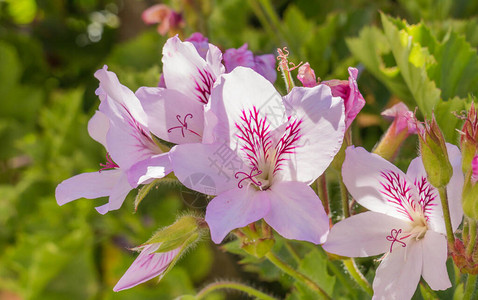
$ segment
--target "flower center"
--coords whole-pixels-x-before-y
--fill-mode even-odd
[[[274,175],[279,172],[289,159],[289,155],[294,153],[297,143],[300,138],[300,128],[301,120],[289,118],[283,134],[277,141],[274,141],[273,134],[266,116],[261,116],[258,109],[254,106],[253,108],[247,111],[243,110],[240,117],[240,121],[235,124],[238,131],[237,136],[239,144],[239,149],[249,166],[249,172],[240,171],[235,173],[236,180],[241,178],[237,186],[242,189],[244,181],[251,183],[258,189],[265,190],[271,186],[274,179]]]

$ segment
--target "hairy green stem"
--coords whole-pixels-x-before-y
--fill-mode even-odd
[[[464,293],[463,300],[469,300],[474,299],[473,297],[474,291],[475,293],[475,288],[477,280],[477,275],[468,274]]]
[[[371,285],[360,271],[353,258],[348,258],[350,259],[343,260],[344,265],[352,277],[357,283],[367,294],[371,296],[373,295],[373,291]]]
[[[454,236],[451,221],[448,202],[447,197],[447,190],[445,185],[444,187],[440,187],[438,188],[439,194],[441,201],[443,213],[444,221],[445,221],[446,231],[448,243],[452,246],[454,246],[455,239]]]
[[[295,279],[303,283],[307,286],[313,291],[316,292],[326,299],[332,299],[321,287],[306,275],[296,270],[282,260],[277,256],[271,252],[270,252],[265,255],[269,260],[272,263],[277,267]]]
[[[316,182],[318,195],[320,199],[321,200],[326,213],[329,217],[330,210],[328,193],[327,188],[326,176],[325,171],[317,180]]]
[[[476,244],[477,226],[476,221],[474,220],[469,219],[469,239],[466,250],[466,254],[470,256],[472,255]]]
[[[221,281],[219,282],[211,283],[204,288],[196,295],[196,299],[199,300],[205,298],[206,295],[212,292],[222,289],[231,289],[243,292],[258,299],[271,300],[276,300],[276,298],[270,296],[262,292],[247,285],[240,283],[232,281]]]
[[[294,248],[292,246],[289,241],[285,240],[284,241],[285,247],[286,247],[288,251],[297,263],[300,263],[301,261],[301,260],[298,254]]]
[[[283,76],[284,79],[287,92],[288,93],[290,92],[295,85],[290,72],[287,65],[284,66],[282,62],[279,62],[279,67]]]
[[[348,192],[343,180],[342,174],[340,172],[339,177],[340,191],[342,203],[343,213],[345,218],[346,218],[350,217],[349,204],[348,196]]]

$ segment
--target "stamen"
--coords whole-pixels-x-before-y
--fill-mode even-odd
[[[392,242],[390,246],[390,251],[388,252],[392,253],[392,249],[395,242],[399,243],[402,247],[406,247],[406,243],[400,240],[407,238],[410,235],[400,238],[398,238],[399,235],[402,231],[402,229],[396,230],[398,229],[392,229],[390,235],[385,237],[387,240]]]
[[[278,71],[281,71],[281,67],[284,70],[289,72],[301,66],[303,62],[302,61],[297,65],[296,66],[293,62],[289,62],[288,59],[289,52],[287,49],[287,47],[285,47],[281,50],[280,48],[277,48],[277,51],[279,55],[277,56],[277,60],[279,60],[279,64],[277,68]],[[289,66],[290,64],[292,67],[291,69]]]
[[[239,175],[244,175],[245,177],[243,178],[238,182],[238,186],[239,188],[243,188],[242,182],[247,179],[251,180],[255,185],[259,187],[262,186],[262,182],[258,181],[257,181],[252,177],[255,177],[263,173],[262,172],[262,171],[257,169],[257,167],[253,167],[255,168],[251,169],[250,173],[248,174],[244,172],[236,172],[235,174],[235,178],[238,179],[239,179]],[[257,171],[257,170],[259,171],[255,174],[251,174],[255,171]]]
[[[108,152],[106,154],[106,163],[104,164],[100,163],[101,168],[102,167],[99,171],[101,174],[101,171],[109,169],[119,168],[119,166],[114,162],[113,161],[110,156]]]
[[[185,137],[184,130],[185,129],[194,134],[200,137],[200,135],[194,131],[189,129],[188,130],[188,126],[187,119],[188,117],[192,119],[193,117],[194,116],[190,113],[187,113],[181,122],[181,117],[180,115],[176,115],[176,118],[180,124],[179,126],[172,127],[168,129],[168,133],[170,133],[175,129],[180,129],[181,131],[182,136]]]

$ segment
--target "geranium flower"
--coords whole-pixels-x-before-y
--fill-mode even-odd
[[[172,32],[173,34],[179,31],[180,28],[184,27],[184,21],[181,14],[173,10],[168,6],[164,4],[159,4],[151,6],[142,13],[142,19],[145,24],[160,24],[157,26],[157,30],[160,35],[165,35]]]
[[[166,88],[142,87],[137,92],[148,120],[147,127],[153,134],[161,139],[175,144],[194,143],[201,142],[203,138],[204,118],[204,105],[208,103],[212,88],[218,76],[224,72],[224,67],[221,63],[223,53],[215,46],[209,43],[209,49],[204,60],[193,45],[188,42],[183,42],[177,37],[171,37],[166,43],[163,49],[163,73]],[[155,170],[155,162],[151,160],[136,164],[127,174],[131,185],[136,186],[144,183],[153,178],[157,178],[158,174]],[[160,167],[162,162],[158,161]]]
[[[373,256],[385,253],[377,270],[373,285],[375,299],[410,299],[413,295],[421,275],[433,290],[444,290],[451,286],[446,267],[447,253],[446,233],[441,204],[438,192],[428,181],[421,157],[416,158],[411,162],[406,174],[384,159],[361,148],[352,147],[346,148],[346,156],[342,171],[345,185],[356,201],[371,211],[352,216],[334,225],[323,248],[328,252],[351,257]],[[461,170],[461,154],[456,146],[448,144],[447,149],[453,169],[453,175],[447,189],[453,231],[461,224],[463,213],[461,206],[461,193],[464,179]]]
[[[147,117],[136,95],[126,87],[121,85],[117,77],[113,72],[107,71],[107,66],[95,72],[95,77],[100,81],[100,85],[96,92],[101,101],[99,109],[88,123],[88,130],[91,137],[103,145],[107,151],[107,163],[97,172],[79,174],[60,183],[56,189],[56,199],[59,206],[82,197],[90,199],[109,196],[108,203],[96,208],[102,215],[111,210],[119,209],[130,190],[135,188],[128,183],[127,172],[136,163],[144,161],[154,161],[157,167],[152,170],[157,176],[164,176],[171,171],[169,157],[163,153],[153,139],[147,127]]]
[[[191,189],[210,195],[217,195],[208,205],[205,218],[210,228],[212,240],[219,244],[231,230],[245,226],[262,218],[280,234],[286,238],[310,241],[314,243],[324,242],[328,231],[328,218],[317,195],[308,185],[324,172],[341,146],[345,129],[342,99],[332,97],[330,89],[326,86],[311,88],[295,88],[283,99],[266,79],[249,68],[238,67],[230,73],[220,76],[212,93],[208,111],[205,131],[210,131],[215,140],[213,144],[187,144],[172,148],[170,154],[175,174],[181,182]]]

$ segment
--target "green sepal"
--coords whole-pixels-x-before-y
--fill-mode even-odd
[[[186,241],[192,234],[199,231],[198,219],[193,216],[183,216],[174,223],[173,224],[158,231],[145,243],[145,245],[159,243],[166,243],[170,242],[174,243],[182,241]]]
[[[425,128],[422,133],[418,134],[420,146],[420,150],[424,167],[426,171],[428,180],[433,186],[438,188],[447,186],[453,174],[453,169],[449,160],[444,137],[433,115],[431,121],[427,121],[425,124]]]
[[[465,180],[465,184],[462,195],[462,203],[464,214],[468,217],[474,220],[478,220],[478,184],[471,184],[471,169],[467,175]]]
[[[262,239],[250,241],[246,240],[245,238],[242,242],[241,248],[249,254],[250,254],[258,258],[264,257],[267,253],[271,250],[275,243],[275,240],[270,238],[266,238]]]
[[[165,241],[161,243],[159,247],[154,253],[159,253],[171,251],[180,247],[183,247],[183,245],[187,245],[189,241],[194,241],[198,239],[199,239],[200,235],[199,233],[195,232],[188,237],[182,236],[181,237],[170,240]]]

